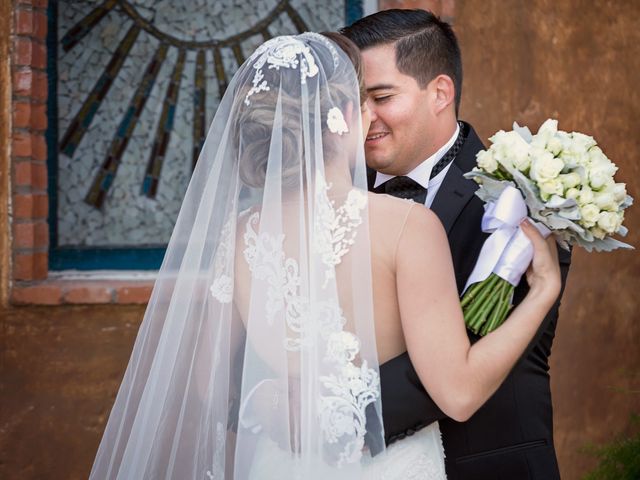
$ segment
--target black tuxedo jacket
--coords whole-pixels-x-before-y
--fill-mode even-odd
[[[430,398],[421,383],[406,352],[380,366],[383,416],[386,444],[413,434],[421,428],[439,420],[445,452],[448,480],[552,480],[560,478],[553,442],[552,413],[548,363],[558,315],[559,300],[547,316],[527,350],[498,390],[467,422],[460,423],[446,417]],[[484,212],[483,203],[474,193],[478,187],[476,183],[463,177],[463,173],[470,171],[476,164],[476,153],[485,148],[473,128],[466,124],[469,131],[467,138],[440,187],[431,207],[443,223],[449,239],[458,290],[462,290],[474,266],[486,236],[481,230],[481,219]],[[570,263],[570,254],[559,248],[563,290]],[[514,305],[520,303],[528,291],[524,277],[514,294]],[[480,338],[469,332],[472,343]]]

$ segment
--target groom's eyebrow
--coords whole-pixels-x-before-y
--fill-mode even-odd
[[[366,89],[367,93],[372,93],[379,90],[390,90],[394,88],[394,85],[390,84],[376,84]]]

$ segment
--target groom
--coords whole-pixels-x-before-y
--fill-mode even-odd
[[[462,176],[474,167],[476,153],[484,148],[473,127],[457,118],[462,82],[462,64],[457,40],[450,26],[428,12],[420,10],[386,10],[366,17],[341,31],[362,49],[369,108],[372,120],[365,147],[371,190],[414,199],[432,209],[440,218],[448,234],[458,288],[461,292],[474,266],[486,235],[480,230],[484,204],[474,193],[478,185]],[[435,421],[439,421],[445,451],[448,480],[552,480],[560,478],[553,442],[552,415],[548,360],[558,316],[559,299],[544,321],[530,346],[502,385],[480,410],[464,423],[455,422],[444,415],[426,393],[406,353],[385,363],[380,367],[384,424],[387,444],[404,437]],[[570,262],[570,254],[560,250],[563,289]],[[526,296],[527,284],[524,278],[515,291],[514,304],[518,304]],[[472,342],[479,338],[469,332]]]

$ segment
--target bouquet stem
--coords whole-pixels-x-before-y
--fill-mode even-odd
[[[463,310],[465,323],[470,330],[477,334],[483,336],[498,328],[504,321],[511,307],[510,303],[514,289],[513,285],[493,273],[483,281],[472,285],[463,296],[461,303]]]

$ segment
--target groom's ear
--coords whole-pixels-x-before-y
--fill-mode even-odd
[[[428,88],[432,89],[431,94],[433,109],[434,109],[433,113],[437,115],[449,108],[453,108],[455,100],[455,88],[453,80],[447,75],[441,74],[434,78],[430,83]]]

